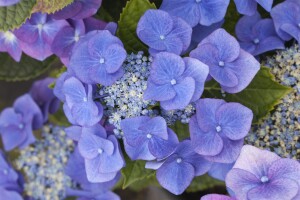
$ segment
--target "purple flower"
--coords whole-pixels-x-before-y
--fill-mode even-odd
[[[102,0],[75,0],[75,1],[61,10],[60,10],[53,14],[53,18],[58,20],[63,19],[68,19],[70,18],[75,20],[87,18],[95,14],[100,7],[102,2]]]
[[[24,148],[35,141],[35,138],[31,130],[40,128],[43,124],[43,117],[41,112],[39,108],[29,94],[25,94],[17,99],[14,103],[13,107],[4,109],[1,113],[0,118],[0,131],[2,138],[3,143],[5,151],[9,151],[17,147]]]
[[[239,39],[241,47],[242,48],[253,55],[256,56],[265,52],[277,49],[285,49],[284,43],[278,36],[275,30],[274,24],[272,19],[261,19],[261,15],[257,12],[252,16],[245,16],[240,19],[237,24],[235,31],[238,39]]]
[[[250,16],[254,14],[256,12],[257,8],[257,3],[261,5],[266,11],[270,12],[272,7],[273,1],[274,0],[234,0],[235,3],[238,11],[239,13]]]
[[[4,188],[15,185],[17,187],[18,174],[15,171],[7,162],[4,157],[3,153],[0,150],[0,187],[6,187]]]
[[[125,167],[125,162],[120,150],[119,144],[115,136],[111,135],[107,137],[107,134],[104,128],[98,125],[97,135],[93,134],[96,132],[87,132],[84,134],[82,134],[78,143],[78,147],[81,155],[84,157],[86,170],[87,178],[91,183],[105,182],[109,181],[115,178],[121,168]]]
[[[21,0],[0,0],[0,7],[3,6],[10,6],[15,4],[19,2]]]
[[[88,32],[96,30],[106,30],[110,31],[112,35],[116,35],[115,34],[117,30],[117,24],[115,22],[111,22],[107,23],[101,20],[91,17],[90,17],[83,20],[85,25],[86,32]]]
[[[72,50],[76,42],[78,42],[81,36],[82,37],[85,33],[85,25],[83,21],[84,20],[69,20],[69,22],[71,26],[67,26],[63,28],[57,33],[51,46],[51,49],[53,53],[57,55],[61,59],[64,64],[68,66],[69,62],[69,58]]]
[[[186,22],[181,19],[177,17],[172,16],[164,11],[158,10],[154,10],[150,9],[141,17],[139,22],[137,26],[137,34],[140,39],[146,44],[150,47],[149,52],[152,54],[156,54],[160,52],[165,51],[173,53],[179,55],[185,51],[189,46],[191,41],[192,29]]]
[[[193,50],[190,54],[191,57],[196,58],[209,66],[209,72],[212,77],[220,84],[223,90],[229,93],[237,93],[241,91],[246,88],[259,70],[260,68],[260,64],[252,55],[241,49],[239,44],[235,38],[233,37],[223,29],[218,29],[202,41],[195,50]]]
[[[93,94],[93,88],[91,84],[86,86],[82,84],[79,80],[74,77],[71,77],[64,82],[63,87],[63,92],[65,96],[66,101],[63,106],[64,111],[68,119],[71,123],[75,125],[86,126],[93,126],[101,120],[103,113],[103,108],[101,104],[97,102],[94,102],[92,94]]]
[[[236,200],[235,198],[223,195],[215,194],[209,194],[204,196],[199,200]]]
[[[144,94],[144,100],[150,100],[148,99],[159,101],[162,108],[166,110],[179,109],[183,109],[191,102],[195,101],[200,98],[204,89],[204,83],[207,77],[208,73],[208,67],[204,64],[195,59],[191,58],[183,58],[183,59],[179,56],[171,53],[165,52],[157,54],[151,66],[150,75],[148,79],[147,88]]]
[[[29,92],[33,99],[41,109],[43,115],[44,121],[45,123],[48,119],[48,113],[53,114],[59,109],[60,103],[59,99],[56,98],[53,93],[53,90],[48,87],[51,83],[55,81],[55,79],[53,78],[46,78],[41,80],[35,81],[31,88]]]
[[[63,91],[63,85],[65,81],[73,76],[73,74],[69,71],[71,70],[67,71],[63,73],[56,79],[55,86],[53,90],[54,95],[61,101],[64,102],[66,101],[64,92]]]
[[[107,182],[99,183],[93,183],[89,182],[87,178],[84,159],[80,154],[78,148],[75,148],[74,152],[73,153],[70,157],[66,166],[66,174],[74,181],[80,185],[81,190],[71,189],[72,188],[67,189],[67,195],[70,196],[76,196],[81,197],[78,199],[83,200],[96,199],[102,200],[101,198],[112,200],[119,200],[119,197],[115,194],[110,191],[109,190],[119,181],[120,177],[120,173],[117,174],[113,180]]]
[[[300,199],[300,191],[299,187],[300,181],[300,164],[296,160],[281,158],[274,153],[265,150],[261,150],[255,147],[249,145],[245,145],[242,150],[240,155],[232,169],[228,174],[226,178],[226,184],[235,194],[236,198],[240,200],[255,199],[259,200],[266,199],[276,199],[295,200]]]
[[[122,65],[126,57],[126,51],[124,50],[122,42],[118,38],[113,36],[109,31],[105,30],[103,31],[93,31],[88,34],[74,47],[70,60],[70,65],[69,67],[82,82],[89,84],[94,84],[99,83],[105,86],[111,85],[124,74],[123,70]]]
[[[299,43],[300,41],[300,14],[299,16],[300,10],[300,3],[297,1],[290,0],[288,1],[284,1],[283,3],[279,4],[272,9],[271,14],[272,17],[274,21],[275,28],[277,33],[283,40],[287,41],[293,38],[295,38]]]
[[[21,58],[22,53],[22,49],[21,49],[19,40],[18,39],[13,32],[9,31],[5,31],[7,32],[0,32],[0,52],[5,52],[9,53],[9,54],[15,61],[19,62]]]
[[[235,162],[231,163],[213,163],[212,167],[211,168],[208,173],[210,176],[216,179],[223,181],[225,181],[226,176],[229,171],[230,171],[235,163]]]
[[[53,40],[58,32],[64,27],[69,25],[65,20],[58,20],[58,21],[51,19],[47,14],[37,13],[32,14],[30,19],[27,20],[25,24],[24,24],[18,29],[14,31],[15,34],[21,42],[21,46],[23,51],[30,56],[38,60],[43,61],[52,54],[51,47]]]
[[[191,119],[189,125],[192,144],[196,152],[201,155],[206,156],[206,159],[216,162],[225,163],[231,163],[236,160],[242,147],[244,138],[250,129],[253,116],[252,111],[246,107],[238,103],[227,103],[223,100],[217,99],[200,99],[196,104],[196,114]]]
[[[165,120],[161,117],[156,117],[152,118],[145,116],[139,116],[141,117],[129,118],[125,119],[121,121],[121,128],[124,134],[124,141],[125,149],[127,153],[132,160],[140,159],[145,160],[153,160],[156,158],[160,159],[164,158],[168,156],[173,152],[176,147],[178,140],[177,136],[172,130],[168,128]]]
[[[224,17],[226,13],[227,8],[229,4],[230,0],[163,0],[162,4],[160,9],[168,12],[172,15],[177,16],[185,20],[189,24],[193,27],[200,23],[202,25],[208,26],[214,23],[221,21]]]
[[[0,191],[1,197],[2,199],[11,200],[23,200],[23,199],[20,194],[14,191],[7,190],[4,188],[0,187]]]
[[[194,177],[202,175],[208,171],[211,167],[211,163],[199,155],[195,153],[192,147],[190,140],[186,140],[179,143],[174,153],[164,160],[157,163],[153,162],[148,162],[145,167],[148,168],[157,169],[156,176],[159,183],[163,187],[174,194],[178,195],[184,192],[184,191],[190,184]]]

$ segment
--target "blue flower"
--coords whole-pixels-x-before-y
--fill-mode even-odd
[[[56,35],[51,46],[51,51],[59,57],[66,66],[70,65],[69,64],[69,58],[71,54],[71,52],[76,42],[78,42],[81,37],[85,34],[85,25],[83,21],[84,20],[69,20],[69,22],[71,26],[67,26],[61,29]]]
[[[203,196],[200,200],[236,200],[235,198],[223,195],[214,194],[211,194]]]
[[[199,155],[195,153],[192,147],[190,140],[186,140],[179,143],[174,153],[164,160],[156,163],[154,162],[149,162],[146,164],[146,168],[157,169],[156,176],[159,183],[163,187],[174,194],[178,195],[184,192],[184,190],[188,187],[195,176],[199,176],[204,174],[211,168],[211,163]]]
[[[68,26],[68,23],[64,20],[57,20],[59,21],[54,20],[46,14],[37,13],[32,14],[30,19],[29,19],[18,29],[14,31],[14,32],[17,37],[21,42],[21,46],[23,51],[28,55],[38,60],[42,61],[48,57],[53,54],[51,50],[51,46],[54,38],[56,35],[63,27]]]
[[[248,133],[251,127],[253,115],[252,111],[246,107],[238,103],[227,103],[223,100],[217,99],[200,99],[196,104],[196,114],[191,119],[189,124],[191,139],[195,152],[206,157],[206,159],[216,162],[225,163],[231,163],[235,161],[239,154],[242,147],[244,138]]]
[[[21,0],[0,0],[0,7],[3,6],[10,6],[15,4],[19,2]]]
[[[21,45],[20,47],[20,42],[13,32],[9,31],[5,31],[7,32],[0,32],[0,52],[5,52],[9,53],[9,54],[15,61],[19,62],[21,58],[22,52]]]
[[[82,82],[90,84],[94,84],[98,83],[106,86],[111,85],[123,75],[124,73],[122,66],[127,54],[123,47],[122,42],[118,38],[113,36],[109,31],[106,30],[102,31],[93,31],[89,33],[79,42],[77,44],[74,48],[70,59],[70,63],[69,67]]]
[[[3,153],[0,150],[0,188],[3,187],[15,186],[17,188],[18,186],[17,182],[18,178],[18,175],[13,168],[9,165],[4,157]]]
[[[64,102],[66,101],[64,92],[63,91],[63,85],[65,81],[73,76],[73,74],[69,71],[67,71],[63,73],[56,79],[55,86],[53,89],[53,92],[56,97],[61,101]]]
[[[238,39],[239,39],[241,47],[242,48],[253,55],[256,56],[265,52],[277,49],[285,49],[284,43],[278,36],[275,30],[274,24],[272,19],[261,19],[261,15],[257,12],[252,16],[245,16],[240,19],[237,24],[235,31]]]
[[[22,196],[18,193],[17,192],[12,190],[8,190],[4,188],[0,187],[0,190],[1,198],[9,200],[23,200]]]
[[[295,200],[300,199],[300,190],[299,186],[300,182],[300,164],[296,160],[281,158],[274,153],[265,150],[261,150],[255,147],[246,144],[242,149],[241,153],[231,171],[227,174],[226,181],[226,186],[234,192],[237,199],[241,200],[254,199],[276,199]]]
[[[74,0],[74,2],[62,9],[56,12],[52,15],[54,19],[60,20],[63,19],[68,19],[70,18],[75,20],[87,18],[95,14],[101,6],[102,0]]]
[[[6,151],[9,151],[17,147],[24,148],[35,141],[35,138],[32,131],[39,128],[43,125],[43,117],[41,112],[39,108],[33,100],[30,95],[26,94],[17,99],[14,103],[13,107],[4,109],[1,113],[0,118],[0,133],[2,137],[3,144]]]
[[[191,57],[196,58],[209,66],[209,72],[212,77],[220,84],[223,90],[229,93],[237,93],[241,91],[247,87],[250,83],[260,68],[260,64],[252,55],[241,49],[239,44],[235,38],[233,37],[223,29],[218,29],[202,41],[195,50],[193,50],[190,54]]]
[[[224,17],[226,13],[227,8],[229,4],[230,0],[163,0],[162,4],[160,9],[168,12],[172,15],[177,16],[185,20],[189,24],[193,27],[200,23],[202,25],[208,26],[214,23],[221,21]]]
[[[216,179],[223,181],[225,181],[226,176],[227,174],[232,168],[235,163],[236,162],[230,163],[215,163],[217,162],[213,163],[211,168],[208,173],[210,176]]]
[[[141,17],[137,27],[137,34],[140,39],[146,44],[150,47],[149,52],[154,55],[160,52],[165,51],[173,53],[179,55],[185,51],[189,46],[191,41],[192,29],[186,22],[179,18],[170,15],[166,12],[159,10],[149,10]]]
[[[75,125],[86,126],[93,126],[101,120],[103,113],[103,108],[101,104],[93,100],[93,88],[91,84],[86,86],[82,84],[79,80],[74,77],[72,77],[68,79],[63,83],[63,92],[65,96],[65,102],[63,106],[64,111],[68,119],[71,123]]]
[[[291,0],[287,1],[282,2],[284,3],[279,4],[272,9],[271,14],[272,17],[274,21],[275,28],[277,33],[283,40],[287,41],[293,38],[295,38],[298,42],[299,44],[300,40],[300,27],[299,29],[300,21],[300,5],[299,1]]]
[[[254,14],[256,14],[255,13],[257,9],[257,3],[261,5],[266,11],[270,12],[272,7],[273,1],[274,0],[234,0],[235,3],[238,11],[239,13],[250,16]]]
[[[119,143],[114,135],[107,136],[105,129],[99,125],[100,126],[95,127],[99,130],[95,131],[87,132],[84,134],[82,134],[78,142],[78,146],[80,154],[84,157],[87,177],[88,180],[93,183],[106,182],[114,179],[118,173],[120,169],[125,166],[125,162],[120,150]]]
[[[124,133],[124,140],[125,150],[129,156],[133,160],[139,159],[146,160],[153,160],[156,158],[161,159],[166,157],[170,155],[174,150],[178,142],[177,136],[172,130],[168,128],[165,120],[161,117],[156,117],[152,118],[145,116],[140,116],[142,117],[128,118],[121,121],[121,128]]]
[[[42,112],[44,121],[45,123],[48,119],[48,113],[53,114],[59,109],[60,103],[59,99],[55,97],[54,93],[53,95],[53,90],[49,88],[48,85],[52,83],[56,80],[53,78],[44,78],[46,79],[39,80],[34,82],[29,92],[34,101],[36,102]]]
[[[195,59],[191,58],[185,58],[183,59],[179,56],[171,53],[164,52],[157,54],[151,66],[150,76],[149,76],[147,85],[147,89],[145,90],[144,97],[145,100],[153,100],[160,101],[160,106],[166,110],[183,109],[191,102],[195,101],[200,98],[204,89],[204,83],[207,77],[208,73],[208,67],[204,64]]]

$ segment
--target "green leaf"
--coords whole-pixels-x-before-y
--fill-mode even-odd
[[[274,80],[274,76],[270,73],[270,69],[266,67],[261,67],[260,71],[257,74],[247,88],[242,91],[242,92],[234,94],[230,94],[226,93],[225,97],[226,98],[222,97],[220,85],[216,81],[211,81],[205,84],[205,89],[203,95],[204,98],[222,98],[229,102],[238,102],[249,108],[253,111],[254,115],[253,123],[257,123],[260,119],[266,116],[280,101],[285,95],[286,95],[293,90],[288,87],[281,85]]]
[[[38,0],[37,5],[34,7],[33,12],[41,12],[50,14],[62,9],[68,5],[74,2],[74,0]]]
[[[13,60],[8,54],[4,53],[0,53],[0,80],[11,81],[19,81],[28,80],[32,78],[34,78],[40,75],[56,63],[58,62],[57,58],[53,56],[46,59],[45,61],[41,62],[34,59],[24,54],[23,53],[22,58],[19,63]]]
[[[180,141],[188,138],[189,137],[190,137],[189,131],[189,127],[188,124],[184,124],[179,121],[176,121],[174,125],[170,126],[171,129],[175,132],[178,137],[178,138]]]
[[[138,191],[136,192],[143,190],[143,189],[148,187],[150,186],[154,186],[161,187],[156,178],[156,173],[154,173],[152,174],[145,179],[137,181],[130,185],[129,188],[130,189],[134,191]]]
[[[22,25],[26,20],[26,19],[30,17],[33,8],[36,4],[36,0],[21,0],[20,2],[14,5],[5,7],[0,7],[0,31],[6,31],[14,29]]]
[[[236,8],[235,4],[233,0],[231,0],[226,13],[225,17],[225,21],[223,27],[224,29],[232,35],[235,35],[235,26],[238,21],[240,16]]]
[[[57,112],[53,114],[49,114],[49,121],[51,124],[55,124],[55,125],[67,127],[71,125],[66,117],[62,108],[62,105],[61,107]]]
[[[214,187],[225,187],[225,183],[222,181],[220,181],[211,177],[207,174],[204,174],[206,175],[196,177],[192,182],[189,187],[188,187],[186,191],[189,192],[196,192],[205,190],[210,189]]]
[[[122,188],[124,189],[136,182],[139,181],[144,181],[149,178],[155,174],[155,172],[154,170],[146,169],[145,167],[146,161],[139,160],[135,161],[129,160],[131,159],[127,157],[125,158],[126,162],[126,167],[122,169],[122,173],[124,180]]]
[[[128,52],[135,52],[142,51],[147,52],[148,50],[147,46],[144,45],[139,39],[136,34],[136,30],[137,24],[142,15],[144,14],[146,10],[151,9],[156,9],[156,8],[155,4],[151,3],[147,0],[130,0],[126,5],[126,7],[124,8],[119,20],[118,25],[117,36],[121,39],[124,44],[125,48]]]

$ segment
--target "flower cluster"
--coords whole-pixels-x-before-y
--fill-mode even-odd
[[[64,168],[74,147],[72,140],[67,138],[63,128],[50,126],[44,126],[42,130],[42,139],[40,139],[30,146],[20,151],[20,155],[15,162],[16,169],[22,171],[25,177],[24,191],[29,196],[35,199],[44,200],[56,200],[63,199],[66,195],[66,188],[71,187],[72,183],[70,178],[65,175]]]
[[[273,57],[268,58],[264,63],[266,66],[270,67],[271,71],[275,76],[275,79],[282,84],[293,88],[293,91],[285,97],[273,112],[258,126],[254,126],[252,131],[246,139],[246,143],[262,148],[270,150],[275,152],[282,157],[294,158],[295,159],[300,160],[300,139],[299,141],[300,133],[300,62],[300,51],[298,45],[296,45],[288,49],[279,52]]]

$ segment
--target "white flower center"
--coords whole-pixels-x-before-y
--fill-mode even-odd
[[[165,36],[164,35],[160,35],[160,39],[163,40],[165,39]]]
[[[147,138],[150,139],[152,138],[152,135],[151,134],[147,134]]]
[[[103,149],[100,148],[97,150],[99,154],[102,154],[103,153]]]
[[[105,59],[104,58],[100,58],[99,63],[100,61],[100,65],[101,64],[105,63]]]
[[[75,35],[74,39],[77,43],[78,42],[80,38],[79,35]]]
[[[8,170],[4,169],[3,172],[3,174],[7,175],[8,174]]]
[[[179,163],[183,162],[182,161],[182,159],[181,158],[177,158],[176,162]]]
[[[222,67],[226,64],[222,61],[219,61],[219,66]]]
[[[19,129],[23,129],[24,127],[24,123],[23,125],[22,123],[18,125]]]
[[[222,130],[221,126],[217,126],[216,129],[216,130],[218,133]]]
[[[172,85],[175,85],[177,83],[175,79],[172,79],[171,82]]]
[[[11,42],[15,40],[16,38],[14,34],[9,31],[8,31],[4,32],[4,34],[5,40]]]
[[[257,44],[261,41],[257,38],[253,40],[254,44]]]
[[[43,24],[38,24],[37,26],[39,31],[41,31],[43,28]]]
[[[260,180],[261,180],[262,183],[265,183],[269,181],[268,177],[266,176],[262,176]]]
[[[196,0],[196,3],[199,3],[203,0]]]
[[[87,102],[87,97],[84,97],[83,100],[85,102]]]

